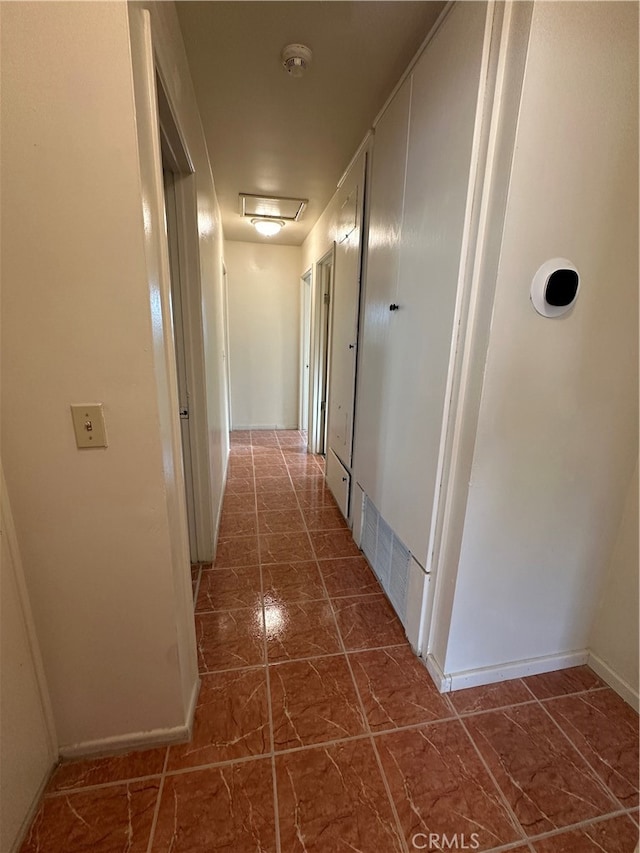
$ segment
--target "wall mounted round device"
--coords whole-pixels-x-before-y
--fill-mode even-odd
[[[531,288],[531,300],[536,311],[543,316],[549,318],[558,317],[568,312],[573,306],[577,299],[580,283],[579,274],[575,265],[565,258],[554,258],[543,263],[534,276]]]

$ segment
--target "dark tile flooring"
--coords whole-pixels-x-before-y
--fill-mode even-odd
[[[586,666],[440,696],[407,643],[401,627],[323,483],[323,460],[307,454],[300,432],[233,432],[231,458],[215,566],[194,568],[195,619],[202,684],[191,743],[119,756],[62,764],[54,775],[21,853],[213,853],[395,853],[399,851],[473,850],[553,853],[633,853],[638,837],[638,716]]]

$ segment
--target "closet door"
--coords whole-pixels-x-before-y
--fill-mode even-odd
[[[448,372],[455,341],[454,319],[467,211],[471,203],[472,183],[470,179],[473,141],[479,92],[487,7],[486,3],[461,3],[454,6],[413,71],[404,212],[399,253],[397,296],[392,300],[378,296],[371,311],[378,311],[388,340],[379,348],[378,365],[384,360],[384,423],[387,434],[374,436],[378,447],[376,485],[383,481],[376,503],[378,510],[423,567],[426,563],[434,498],[438,483],[438,466]],[[399,309],[389,313],[388,301],[398,303]],[[394,242],[394,259],[399,250]]]
[[[360,271],[363,207],[366,155],[364,151],[361,156],[353,165],[339,191],[339,206],[334,236],[335,248],[331,341],[328,428],[328,446],[347,468],[351,469],[358,327],[358,313],[360,294]]]
[[[355,444],[355,472],[357,480],[375,504],[379,505],[384,487],[385,456],[389,451],[387,442],[389,411],[387,403],[392,378],[389,372],[389,306],[395,301],[398,283],[399,249],[404,193],[409,114],[411,97],[411,81],[407,80],[385,112],[375,130],[369,199],[369,220],[365,286],[358,372],[358,389]]]

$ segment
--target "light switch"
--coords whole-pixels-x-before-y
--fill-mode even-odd
[[[77,404],[71,406],[72,419],[78,448],[107,447],[103,408],[103,404]]]

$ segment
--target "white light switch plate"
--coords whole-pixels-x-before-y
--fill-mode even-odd
[[[103,404],[72,404],[71,409],[73,424],[78,448],[107,447],[103,408]]]

